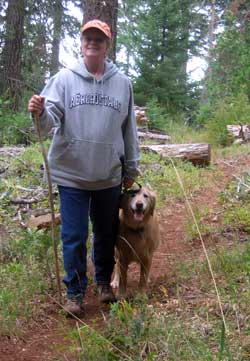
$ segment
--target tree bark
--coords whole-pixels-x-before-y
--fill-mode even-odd
[[[63,6],[61,0],[55,0],[53,7],[53,11],[52,15],[54,28],[53,31],[52,50],[50,66],[50,75],[53,75],[58,71],[60,63],[59,62],[59,52],[61,36],[62,26]]]
[[[194,143],[190,144],[176,144],[154,145],[144,145],[140,147],[142,150],[149,151],[159,154],[162,158],[167,160],[170,158],[186,160],[191,162],[195,165],[206,166],[210,164],[211,158],[211,149],[209,144],[203,143]]]
[[[84,13],[83,20],[83,24],[90,20],[94,19],[98,19],[107,23],[110,27],[112,35],[112,39],[109,52],[109,58],[115,61],[116,59],[116,45],[117,27],[118,5],[118,0],[82,0],[83,11]]]
[[[16,79],[20,79],[21,69],[21,56],[23,44],[24,28],[24,21],[26,0],[9,0],[7,9],[6,14],[6,30],[4,40],[4,45],[2,55],[2,65],[3,67],[1,75],[1,79],[0,94],[5,95],[10,99],[12,103],[11,106],[13,110],[18,111],[19,107],[20,95],[20,82],[14,80]]]

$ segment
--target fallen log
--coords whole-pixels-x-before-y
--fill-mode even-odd
[[[160,143],[161,144],[169,143],[171,139],[171,137],[165,134],[154,133],[148,132],[143,132],[138,130],[137,134],[139,139],[144,141],[145,140],[153,140]]]
[[[143,145],[139,147],[143,150],[159,154],[163,159],[170,159],[168,158],[181,159],[186,160],[191,162],[195,165],[206,166],[210,164],[211,158],[211,148],[209,144],[203,143],[190,143],[186,144],[175,144],[153,145]]]
[[[146,112],[147,108],[145,107],[140,107],[135,105],[134,108],[136,120],[137,124],[145,124],[149,123],[149,120],[146,114]]]
[[[250,126],[248,125],[244,125],[238,124],[240,125],[227,125],[227,130],[230,136],[233,138],[235,144],[236,143],[240,143],[249,142],[250,140]]]

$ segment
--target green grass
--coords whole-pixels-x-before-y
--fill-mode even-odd
[[[205,262],[193,263],[185,263],[185,273],[181,267],[176,271],[175,282],[180,285],[184,284],[188,287],[179,286],[170,298],[159,298],[158,302],[154,302],[154,306],[146,299],[138,297],[131,302],[123,301],[112,306],[105,328],[100,332],[91,330],[86,326],[80,326],[79,331],[73,331],[69,336],[74,343],[78,343],[79,355],[79,360],[152,360],[189,361],[198,360],[202,361],[213,360],[248,360],[249,343],[247,341],[249,327],[248,322],[249,312],[248,308],[250,293],[242,288],[249,283],[249,274],[245,268],[249,261],[249,250],[247,247],[226,253],[215,253],[210,255],[215,275],[222,298],[228,332],[225,332],[222,322],[218,305],[210,275]],[[193,290],[191,299],[187,298],[189,286]],[[231,280],[231,287],[228,287],[228,280]],[[247,320],[242,324],[242,319]],[[236,291],[239,295],[236,299]]]
[[[21,228],[18,221],[17,214],[19,206],[12,203],[11,199],[17,197],[31,198],[34,194],[23,191],[20,187],[31,189],[37,187],[44,187],[41,168],[42,162],[42,158],[40,154],[38,144],[31,147],[28,147],[22,155],[6,159],[9,165],[7,177],[2,179],[0,186],[0,192],[2,196],[0,212],[1,229],[0,240],[0,280],[1,284],[0,293],[0,335],[19,335],[24,332],[28,323],[32,318],[37,319],[41,311],[41,305],[44,298],[44,291],[49,289],[53,292],[55,285],[53,250],[51,236],[50,232],[46,232],[42,230],[30,230]],[[45,196],[45,200],[32,205],[33,210],[37,207],[41,207],[48,208],[48,200]],[[23,213],[23,221],[27,222],[30,217],[28,213]]]
[[[22,333],[22,327],[26,324],[27,320],[38,316],[36,312],[40,309],[40,305],[34,302],[36,298],[42,300],[42,292],[45,287],[45,282],[38,263],[31,259],[24,264],[21,262],[13,259],[11,263],[1,266],[0,271],[0,280],[1,284],[0,295],[0,335],[11,335],[16,334],[18,335]]]
[[[229,158],[238,159],[236,158],[240,156],[249,155],[250,153],[250,143],[240,145],[234,144],[230,145],[232,146],[222,148],[220,147],[212,147],[214,156],[218,157],[219,158]]]
[[[171,139],[171,143],[177,143],[175,144],[182,143],[207,143],[208,141],[208,136],[205,130],[197,130],[192,127],[186,125],[181,122],[179,122],[172,124],[172,125],[169,129],[168,134],[170,135]]]
[[[250,202],[249,204],[250,196],[250,176],[247,171],[242,173],[238,175],[237,178],[232,181],[228,184],[226,188],[220,195],[220,202],[224,208],[223,217],[223,224],[226,229],[236,232],[240,232],[248,234],[250,233],[250,216],[249,218],[250,210]]]
[[[202,210],[199,206],[199,209],[193,208],[193,212],[199,229],[200,234],[203,235],[212,233],[212,226],[209,224],[203,222],[204,217],[208,216],[209,214],[209,209],[206,208],[206,206],[203,206]],[[196,224],[194,223],[193,216],[192,218],[190,214],[187,218],[186,225],[186,239],[190,241],[199,237],[199,235]]]
[[[149,184],[156,192],[158,196],[157,201],[158,206],[161,206],[170,200],[183,200],[183,192],[177,177],[176,172],[172,164],[161,159],[158,155],[149,153],[142,153],[142,160],[141,158],[140,169],[143,175],[137,180],[142,184]],[[191,162],[176,161],[175,166],[180,176],[184,186],[185,191],[190,199],[194,197],[197,192],[207,184],[207,175],[212,168],[203,168],[195,167]]]

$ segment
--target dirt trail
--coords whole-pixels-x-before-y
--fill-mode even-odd
[[[64,337],[70,330],[75,328],[76,324],[74,320],[66,319],[59,313],[56,304],[49,300],[44,317],[40,322],[33,323],[23,338],[2,338],[0,341],[0,361],[49,361],[56,358],[74,361],[74,355],[70,355],[68,349],[68,342]],[[175,204],[168,203],[158,211],[161,230],[161,244],[154,257],[150,281],[149,290],[156,289],[161,286],[168,287],[168,272],[181,260],[202,255],[202,250],[200,242],[192,243],[187,241],[185,225],[189,217],[187,208],[183,202],[173,203]],[[209,209],[208,222],[216,222],[216,216],[220,210],[217,201],[219,192],[223,190],[228,182],[232,179],[233,175],[239,173],[243,169],[247,169],[250,160],[250,156],[240,156],[236,162],[225,161],[219,161],[213,164],[220,170],[221,174],[217,179],[213,179],[213,173],[211,172],[209,183],[212,182],[212,186],[204,192],[196,195],[194,203],[195,207],[204,206]],[[98,327],[105,326],[105,316],[108,312],[108,306],[100,306],[94,291],[94,286],[90,286],[86,296],[86,316],[81,320],[94,328]],[[129,284],[134,285],[138,276],[138,271],[136,266],[129,276]],[[219,240],[214,241],[210,239],[207,246],[212,247],[214,242],[219,242]],[[149,296],[150,302],[154,302],[153,298]]]

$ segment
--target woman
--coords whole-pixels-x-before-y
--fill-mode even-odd
[[[115,65],[106,59],[111,37],[110,29],[107,24],[98,20],[93,20],[86,23],[81,29],[81,49],[84,58],[68,69],[63,69],[50,79],[40,95],[33,95],[28,104],[28,110],[33,114],[39,114],[42,128],[45,134],[55,127],[54,134],[48,157],[53,182],[57,184],[59,189],[62,226],[63,257],[66,274],[63,280],[67,288],[67,302],[65,306],[66,311],[77,316],[82,315],[84,294],[87,286],[86,264],[88,228],[88,218],[90,214],[93,228],[93,242],[92,257],[95,267],[95,278],[98,288],[100,301],[106,303],[116,301],[110,283],[114,265],[114,248],[117,235],[119,200],[122,181],[125,188],[131,187],[137,174],[137,164],[139,160],[139,154],[136,127],[133,106],[133,95],[131,83],[125,75],[121,74]]]

